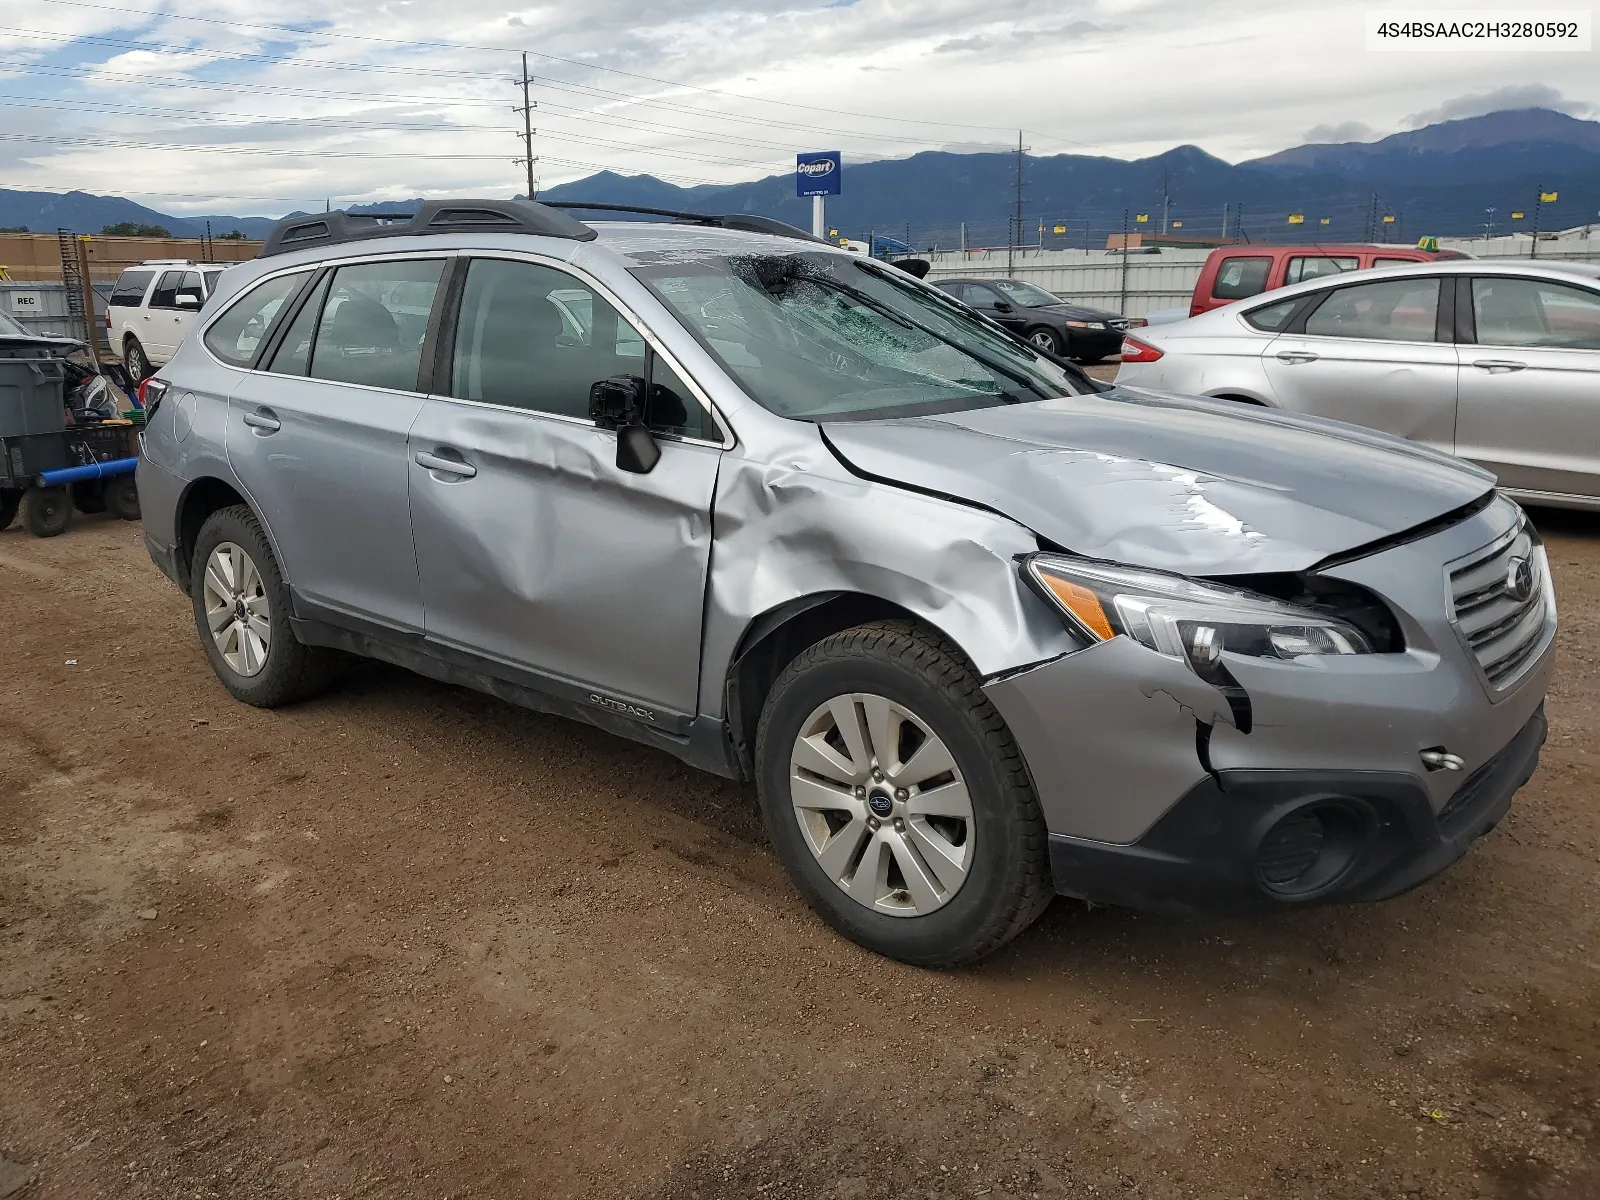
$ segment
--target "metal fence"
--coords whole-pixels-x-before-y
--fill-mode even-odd
[[[1209,250],[1164,249],[1147,252],[1017,249],[1009,255],[1006,247],[964,251],[940,251],[926,256],[932,264],[929,277],[1015,278],[1040,287],[1070,302],[1138,318],[1161,309],[1187,308]],[[1440,240],[1441,248],[1457,249],[1483,259],[1528,258],[1532,245],[1530,237],[1483,240]],[[1600,237],[1539,243],[1539,261],[1600,261]]]

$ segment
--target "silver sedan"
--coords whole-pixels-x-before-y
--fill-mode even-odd
[[[1564,263],[1464,260],[1355,272],[1282,289],[1178,323],[1141,330],[1126,342],[1117,384],[1240,401],[1347,421],[1395,434],[1467,458],[1496,473],[1504,489],[1530,503],[1600,510],[1600,265]]]

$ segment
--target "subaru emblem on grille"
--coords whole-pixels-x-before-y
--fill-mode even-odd
[[[1508,563],[1504,587],[1505,592],[1519,603],[1529,599],[1533,592],[1534,582],[1533,569],[1530,560],[1524,557],[1513,557]]]

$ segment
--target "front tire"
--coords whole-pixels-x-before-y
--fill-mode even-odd
[[[238,700],[257,707],[271,708],[308,698],[325,688],[332,676],[333,653],[322,648],[305,646],[296,639],[288,622],[291,605],[288,589],[259,522],[248,508],[241,505],[218,510],[205,521],[197,538],[190,571],[190,589],[197,630],[207,657],[223,686]]]
[[[1061,337],[1049,328],[1041,328],[1030,332],[1028,336],[1028,341],[1035,346],[1053,355],[1062,356],[1064,347]]]
[[[36,537],[47,538],[56,536],[66,531],[72,520],[73,509],[68,490],[63,487],[35,487],[27,490],[22,496],[19,507],[20,514],[25,527]]]
[[[947,967],[982,959],[1034,922],[1051,898],[1046,829],[1017,744],[958,650],[945,639],[909,622],[885,622],[848,629],[808,648],[781,673],[769,696],[758,728],[756,754],[759,794],[768,835],[791,878],[811,906],[835,929],[868,949],[918,966]]]

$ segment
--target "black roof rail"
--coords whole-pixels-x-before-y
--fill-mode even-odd
[[[727,214],[717,215],[694,213],[652,207],[596,202],[552,202],[543,202],[548,207],[557,209],[649,215],[671,218],[676,222],[787,237],[817,242],[827,243],[802,229],[777,219],[751,214]]]
[[[307,248],[389,237],[470,232],[499,232],[529,234],[583,241],[596,239],[597,232],[575,219],[546,205],[522,200],[426,200],[412,213],[354,213],[342,210],[293,216],[279,221],[270,232],[261,251],[262,258]]]

